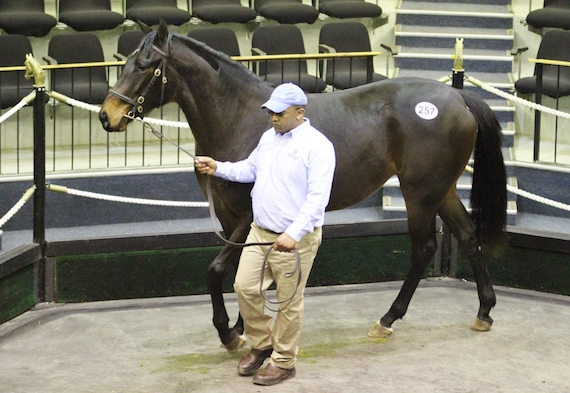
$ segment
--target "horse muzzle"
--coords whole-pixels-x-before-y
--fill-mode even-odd
[[[109,115],[106,111],[102,110],[99,113],[99,119],[104,129],[108,132],[121,132],[125,131],[128,123],[129,119],[123,116],[122,116],[118,122],[112,122]]]

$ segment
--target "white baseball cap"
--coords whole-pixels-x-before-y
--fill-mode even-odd
[[[289,106],[294,105],[302,106],[307,105],[307,98],[303,90],[298,86],[292,83],[284,83],[275,88],[269,100],[261,106],[261,109],[268,109],[275,113],[280,113],[286,110]]]

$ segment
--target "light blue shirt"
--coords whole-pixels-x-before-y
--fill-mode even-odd
[[[335,152],[332,143],[321,133],[310,125],[310,121],[305,118],[303,124],[284,134],[279,134],[273,127],[263,134],[257,146],[247,159],[235,163],[227,162],[217,162],[217,168],[214,175],[230,181],[246,183],[255,182],[251,193],[253,207],[254,223],[261,227],[277,233],[285,232],[298,242],[306,234],[323,225],[325,209],[329,202],[335,166]]]

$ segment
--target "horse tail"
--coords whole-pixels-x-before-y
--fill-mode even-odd
[[[493,252],[499,252],[505,245],[506,235],[505,231],[507,203],[506,174],[502,151],[502,128],[491,108],[478,95],[460,90],[465,102],[476,119],[478,124],[478,130],[474,152],[472,187],[470,200],[472,211],[471,216],[476,226],[477,233],[481,241]]]

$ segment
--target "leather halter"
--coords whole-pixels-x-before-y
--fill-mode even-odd
[[[167,48],[166,52],[162,50],[153,44],[152,48],[162,56],[162,59],[159,65],[153,73],[153,77],[139,97],[135,100],[112,89],[109,90],[109,93],[119,99],[132,105],[131,109],[125,116],[131,119],[142,118],[142,114],[144,111],[143,105],[146,99],[146,95],[160,77],[162,84],[160,101],[157,107],[162,106],[164,99],[165,90],[168,80],[165,74],[167,60],[169,59],[172,34],[169,34],[167,40]]]

